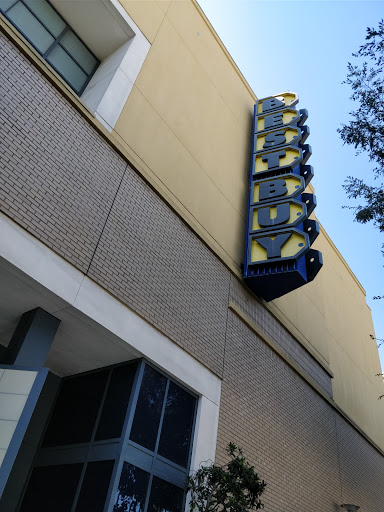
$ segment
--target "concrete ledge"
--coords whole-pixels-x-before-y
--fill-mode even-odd
[[[270,336],[263,331],[254,321],[237,306],[234,302],[230,301],[228,307],[235,314],[263,341],[276,353],[290,366],[306,380],[310,383],[312,387],[315,386],[316,388],[327,396],[315,382],[301,370],[301,368],[295,363],[293,359],[286,354],[281,349],[273,340]],[[332,378],[333,375],[331,371],[321,366]]]
[[[200,462],[207,459],[215,459],[221,390],[221,379],[196,359],[137,314],[34,237],[5,215],[0,212],[0,263],[4,262],[5,272],[15,275],[15,282],[24,282],[31,288],[37,290],[33,302],[41,303],[41,290],[45,292],[45,300],[59,305],[54,315],[60,318],[69,313],[78,317],[81,324],[81,335],[84,339],[95,325],[108,334],[105,338],[118,340],[120,346],[140,357],[148,359],[200,396],[200,399],[192,457],[197,469]],[[70,325],[67,318],[61,321],[60,329]],[[105,344],[104,351],[111,350],[111,345]]]

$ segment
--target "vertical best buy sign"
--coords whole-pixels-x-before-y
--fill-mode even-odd
[[[313,176],[312,166],[305,165],[311,154],[311,146],[304,144],[309,134],[309,128],[303,125],[308,116],[305,109],[298,110],[294,108],[298,101],[297,94],[287,92],[260,100],[255,104],[248,211],[246,249],[244,271],[244,277],[248,285],[254,292],[268,301],[283,295],[313,280],[322,265],[322,254],[310,247],[320,231],[317,221],[307,219],[316,206],[316,198],[313,194],[305,193],[305,188]]]

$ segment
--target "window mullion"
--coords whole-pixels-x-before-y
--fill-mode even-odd
[[[98,426],[100,418],[105,401],[112,375],[112,370],[109,370],[107,379],[102,398],[101,400],[99,409],[95,420],[94,426],[89,445],[93,444]]]
[[[8,11],[14,7],[20,0],[16,0],[12,5],[5,10],[1,12],[7,13],[7,11]]]
[[[135,411],[137,403],[142,382],[144,374],[145,364],[144,360],[142,360],[138,369],[137,378],[136,382],[134,382],[132,396],[132,403],[127,407],[131,406],[129,411],[127,424],[126,426],[126,430],[123,434],[121,438],[121,442],[124,446],[129,439]]]
[[[190,468],[192,457],[192,452],[195,439],[197,432],[196,433],[197,417],[198,409],[201,398],[196,397],[194,407],[194,408],[191,431],[190,442],[187,464],[187,471],[189,467]],[[185,474],[188,474],[188,470],[187,473]]]
[[[107,511],[113,511],[115,495],[119,484],[120,476],[125,458],[125,449],[128,444],[131,429],[136,406],[144,373],[145,365],[144,360],[141,360],[136,370],[136,373],[132,387],[130,400],[129,401],[125,420],[121,435],[119,446],[119,455],[116,460],[114,469],[112,473],[110,486],[105,503],[108,504]]]
[[[52,31],[50,29],[41,19],[24,1],[25,0],[20,0],[20,1],[25,7],[39,22],[45,28],[54,39],[56,39],[56,37]],[[60,15],[60,18],[64,21],[62,17]],[[61,33],[58,37],[60,38],[61,37]],[[48,1],[47,3],[52,7],[51,4],[50,5]],[[65,28],[63,32],[66,30]],[[67,27],[68,29],[68,24]]]
[[[76,507],[78,499],[82,485],[84,478],[87,466],[87,462],[88,458],[89,449],[88,447],[88,451],[85,462],[84,462],[80,476],[75,495],[73,501],[71,509],[71,512],[75,512]]]
[[[80,96],[87,86],[100,63],[98,59],[77,34],[73,31],[69,25],[56,9],[46,0],[44,1],[52,10],[56,14],[57,20],[54,18],[55,23],[52,26],[52,19],[53,13],[45,13],[42,11],[34,12],[33,6],[30,6],[26,0],[11,0],[12,5],[4,11],[0,10],[4,15],[19,31],[43,58],[45,60],[52,59],[56,64],[49,62],[51,66],[71,88]],[[34,18],[33,25],[37,31],[40,38],[43,36],[44,44],[39,45],[39,39],[33,32],[29,32],[24,26],[24,32],[11,18],[11,14],[7,15],[14,6],[19,7]],[[80,55],[75,50],[73,55],[70,50],[66,49],[61,42],[63,38],[70,30],[88,53],[89,55],[84,54],[85,63],[81,64],[82,59],[80,49]],[[96,62],[91,72],[85,70],[84,65],[89,68],[89,60],[90,56]],[[65,53],[60,55],[67,63],[68,70],[56,54],[59,49]],[[65,24],[65,27],[57,37],[55,35]],[[61,20],[60,24],[56,27],[55,22]]]
[[[78,91],[78,95],[81,96],[84,91],[89,83],[93,76],[93,75],[98,67],[99,66],[99,62],[97,62],[91,73],[88,74],[88,77],[81,89]]]
[[[66,33],[70,30],[70,26],[68,24],[66,27],[61,33],[55,40],[52,44],[42,56],[46,60],[49,55],[52,51],[59,43],[60,41]]]
[[[73,502],[71,512],[75,512],[75,511],[83,482],[89,459],[89,456],[92,448],[92,444],[94,440],[99,421],[109,385],[111,379],[112,371],[113,370],[109,370],[108,375],[103,394],[95,421],[93,430],[90,441],[89,441],[86,455],[79,481]]]
[[[148,508],[149,501],[152,485],[153,477],[153,473],[151,472],[149,479],[148,484],[144,508],[143,512],[147,512]]]
[[[170,382],[170,379],[167,379],[166,389],[165,390],[164,397],[160,419],[157,437],[154,452],[156,457],[158,449],[161,433],[163,422],[165,411]]]
[[[84,73],[88,76],[90,75],[77,60],[75,56],[70,53],[69,52],[62,44],[60,44],[60,48],[77,64]],[[60,34],[59,38],[52,46],[47,50],[46,54],[49,54],[54,48],[57,44],[55,43],[60,43],[59,39],[60,40],[64,34],[68,31],[65,29],[62,34]],[[95,69],[98,65],[98,64],[93,68]],[[93,71],[93,69],[91,73],[92,75]],[[71,27],[66,27],[69,28]]]

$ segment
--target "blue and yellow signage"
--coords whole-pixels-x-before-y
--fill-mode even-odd
[[[303,125],[309,115],[305,109],[298,110],[294,108],[298,101],[297,94],[287,92],[260,100],[255,104],[248,210],[246,249],[244,271],[244,277],[248,285],[254,292],[268,301],[281,296],[313,280],[322,266],[322,254],[310,247],[320,231],[317,222],[308,218],[316,206],[316,198],[313,194],[305,193],[305,188],[313,176],[313,168],[305,164],[311,155],[311,146],[304,144],[309,134],[309,128]]]

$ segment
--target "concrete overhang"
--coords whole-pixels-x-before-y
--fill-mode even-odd
[[[56,374],[60,376],[65,376],[122,362],[143,356],[122,340],[72,306],[4,259],[0,257],[0,280],[1,284],[0,305],[0,345],[7,346],[23,313],[39,307],[61,320],[61,322],[45,364],[49,368]]]

